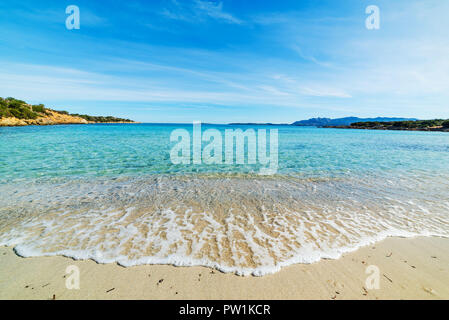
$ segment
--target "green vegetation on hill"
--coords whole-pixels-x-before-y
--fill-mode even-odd
[[[94,116],[75,114],[71,114],[66,111],[58,111],[46,108],[43,104],[36,105],[32,105],[28,104],[24,101],[16,99],[11,97],[5,98],[0,98],[0,119],[5,118],[14,117],[18,119],[35,119],[39,117],[44,117],[49,114],[49,111],[53,111],[61,114],[73,116],[82,118],[90,122],[96,122],[100,123],[111,122],[134,122],[128,119],[118,118],[110,116]]]
[[[349,126],[352,128],[381,129],[392,130],[427,130],[438,128],[449,128],[449,120],[437,119],[432,120],[428,120],[406,121],[379,122],[361,122],[353,123]]]
[[[93,122],[101,123],[114,122],[133,122],[132,120],[120,118],[109,116],[93,116],[78,114],[72,114],[70,115],[80,117],[88,121]]]
[[[32,106],[32,110],[35,112],[42,113],[46,113],[46,112],[45,108],[43,104],[38,104],[40,105],[34,105]]]
[[[123,122],[127,122],[131,123],[135,121],[133,121],[129,119],[119,118],[111,116],[94,116],[79,114],[70,114],[69,112],[62,110],[54,110],[57,112],[62,114],[69,115],[82,118],[86,120],[86,121],[100,123]]]
[[[14,117],[20,119],[35,119],[41,115],[46,114],[46,110],[43,105],[32,106],[21,100],[16,99],[11,97],[5,98],[6,99],[0,97],[0,118],[7,117]]]

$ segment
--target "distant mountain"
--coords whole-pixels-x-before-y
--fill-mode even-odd
[[[295,121],[292,125],[297,126],[319,126],[317,127],[326,126],[349,126],[353,123],[362,122],[379,122],[402,121],[414,121],[419,120],[414,118],[391,118],[385,117],[369,118],[348,117],[333,119],[327,118],[312,118],[308,120]]]

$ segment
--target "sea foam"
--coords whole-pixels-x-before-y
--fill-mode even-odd
[[[298,263],[314,263],[324,258],[337,259],[343,254],[392,236],[406,237],[423,236],[449,236],[449,201],[445,192],[447,184],[426,183],[414,178],[397,178],[392,185],[387,179],[368,177],[325,179],[302,179],[285,176],[266,177],[250,176],[168,176],[155,176],[61,180],[55,181],[37,181],[26,184],[0,184],[0,193],[6,195],[0,199],[0,244],[13,246],[17,254],[25,257],[49,255],[63,255],[78,259],[92,259],[100,263],[118,263],[124,267],[146,264],[169,264],[179,266],[206,266],[241,275],[263,275],[279,271],[282,267]]]

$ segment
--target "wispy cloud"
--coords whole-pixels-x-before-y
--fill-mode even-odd
[[[258,73],[242,75],[230,73],[205,71],[133,61],[119,60],[118,65],[127,69],[138,68],[143,72],[147,71],[154,75],[153,78],[145,76],[115,76],[69,68],[40,65],[14,64],[0,64],[0,95],[15,95],[24,99],[30,99],[34,101],[45,100],[50,96],[54,99],[59,99],[105,101],[126,101],[156,103],[160,102],[223,105],[238,107],[244,102],[246,106],[280,106],[292,108],[301,107],[301,101],[305,103],[304,96],[337,96],[342,94],[329,88],[325,91],[311,90],[301,92],[298,87],[298,83],[284,82]],[[167,72],[171,73],[166,77]]]
[[[161,14],[170,19],[192,22],[202,21],[206,18],[215,19],[213,20],[231,24],[241,24],[242,21],[226,11],[224,11],[222,2],[202,0],[195,0],[191,2],[185,3],[178,2],[177,0],[172,0],[170,8],[164,8]]]
[[[326,88],[320,87],[316,88],[305,87],[301,88],[300,87],[300,92],[306,95],[314,96],[319,97],[326,97],[347,98],[351,98],[352,96],[347,93],[343,91],[340,91],[336,89],[332,88]]]
[[[320,66],[327,67],[331,67],[332,65],[331,63],[320,61],[317,59],[312,55],[308,55],[304,53],[302,49],[298,46],[297,45],[293,45],[292,48],[294,51],[298,53],[300,57],[307,61],[309,61]]]
[[[238,19],[229,13],[223,11],[223,3],[221,2],[206,1],[196,0],[195,2],[195,6],[198,11],[203,13],[210,17],[215,19],[225,21],[223,22],[238,24],[242,23],[243,22],[239,19]]]

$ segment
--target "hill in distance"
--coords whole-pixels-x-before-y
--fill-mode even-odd
[[[43,104],[35,105],[30,105],[24,101],[9,97],[4,99],[0,97],[0,126],[15,126],[38,125],[74,124],[103,123],[133,123],[134,121],[127,119],[118,118],[110,116],[94,116],[75,114],[71,114],[66,111],[59,111],[47,108]]]
[[[306,120],[296,121],[291,125],[298,126],[315,126],[319,127],[326,126],[349,126],[354,123],[367,122],[382,122],[405,121],[414,121],[419,120],[414,118],[393,118],[385,117],[369,118],[347,117],[342,118],[338,118],[334,119],[328,118],[313,118]]]
[[[403,121],[381,122],[363,122],[353,123],[349,126],[326,126],[326,128],[359,129],[384,130],[396,130],[419,131],[440,131],[449,132],[449,119],[446,120],[442,119],[434,119],[432,120]]]

